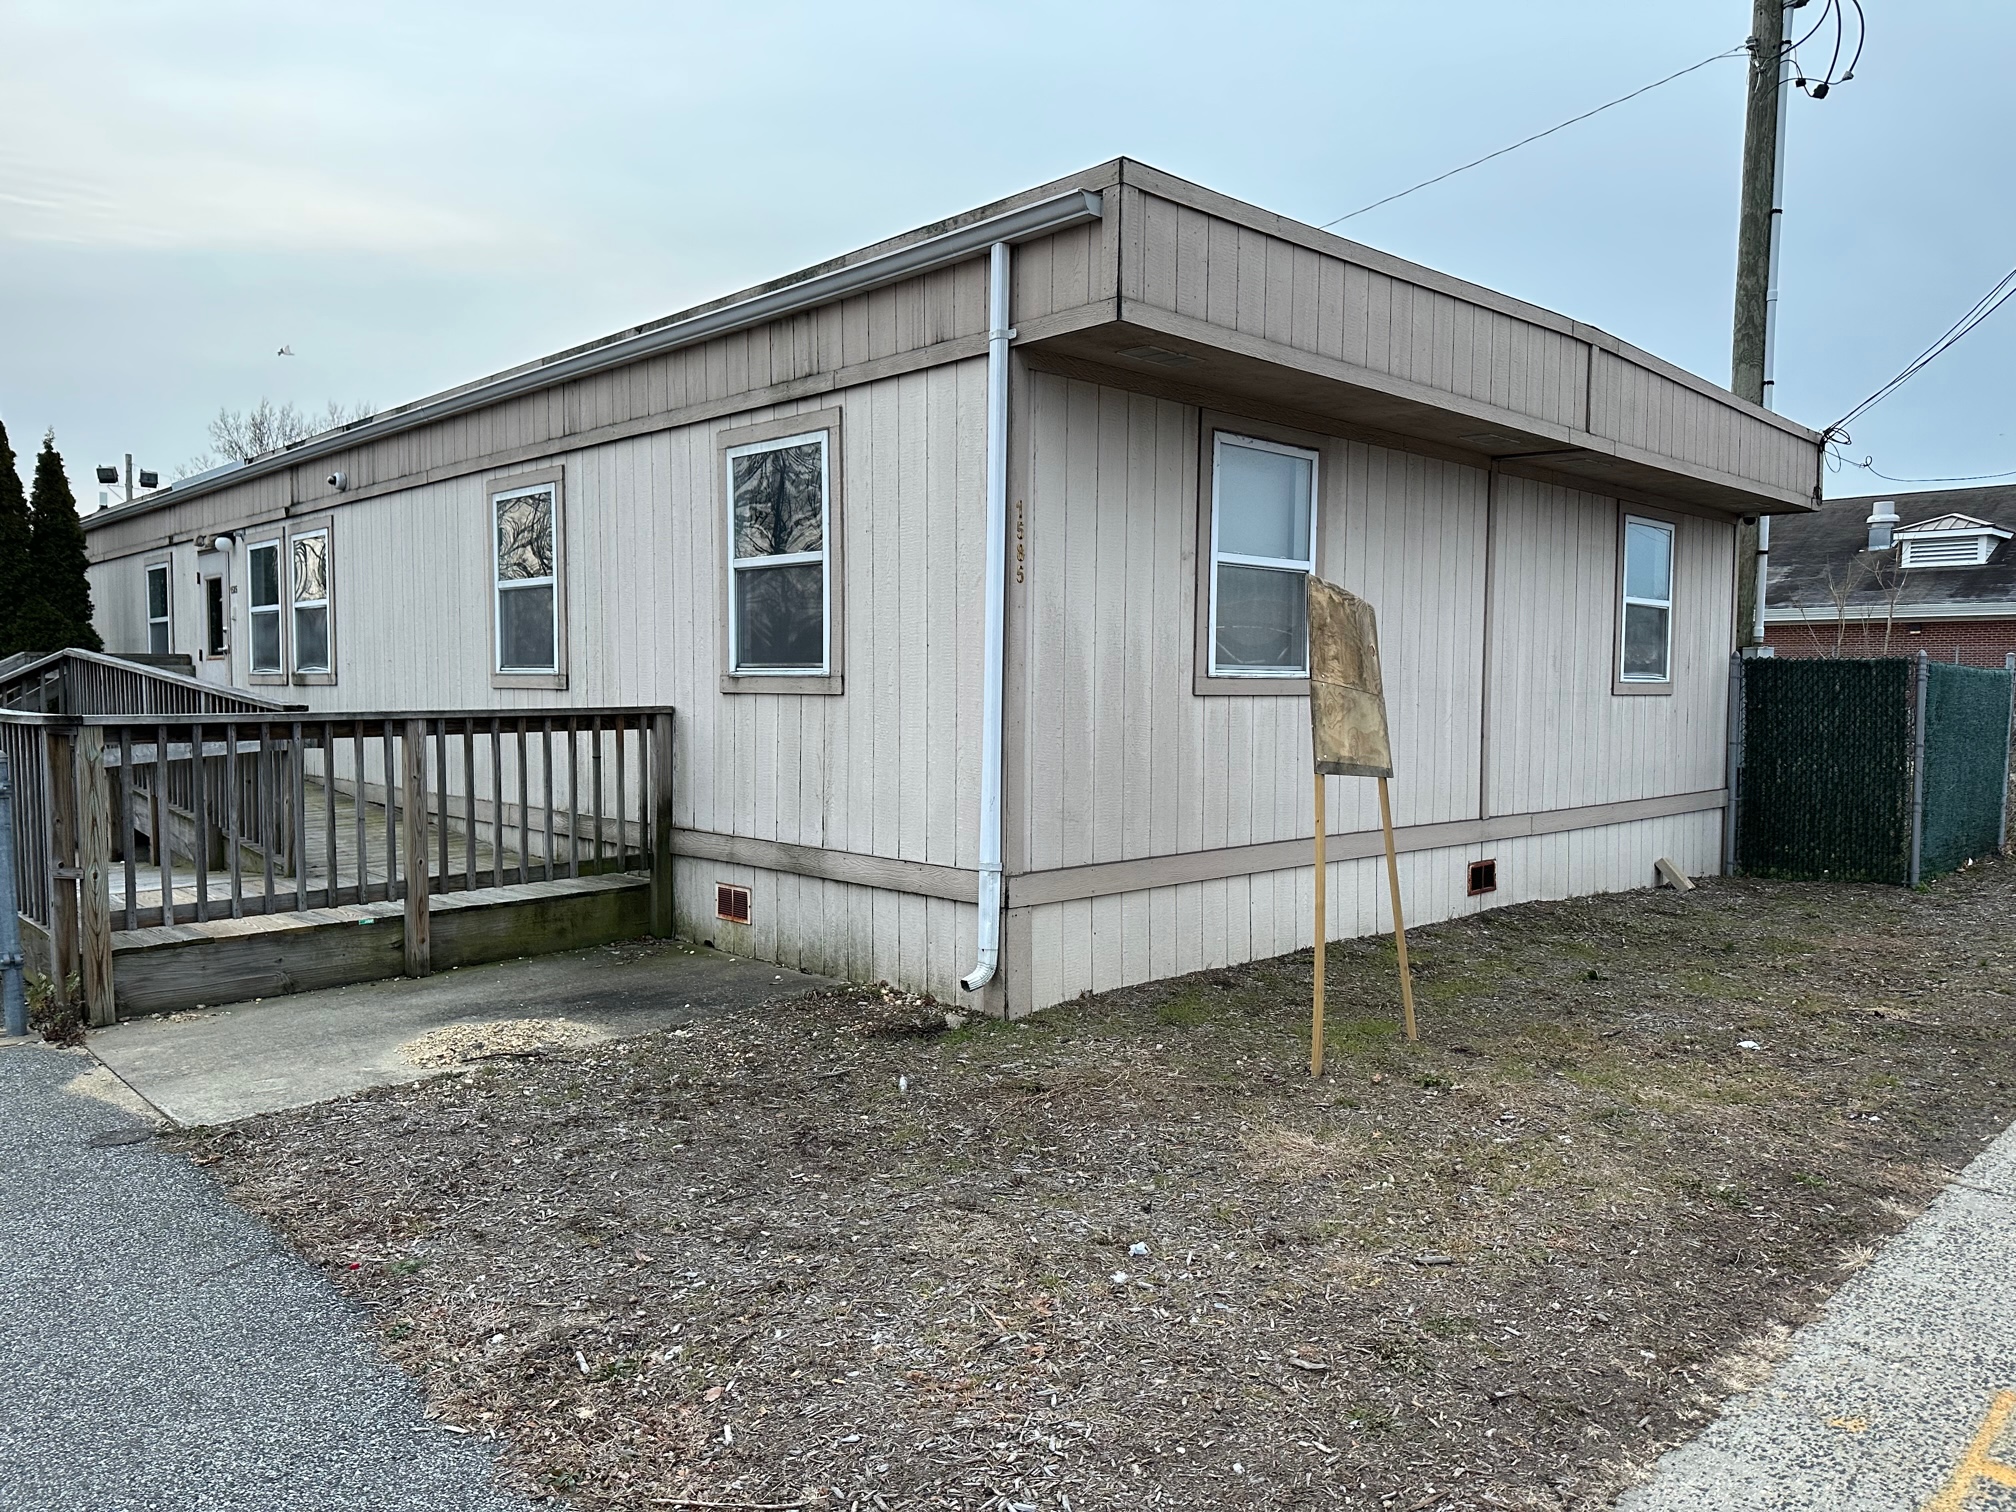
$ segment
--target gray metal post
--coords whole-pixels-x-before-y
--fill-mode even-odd
[[[1922,650],[1916,656],[1912,822],[1908,885],[1914,888],[1920,884],[1924,819],[1926,720],[1929,673],[1928,654]]]
[[[1723,842],[1723,875],[1732,877],[1737,872],[1739,832],[1738,810],[1743,752],[1743,721],[1744,707],[1743,686],[1745,659],[1739,655],[1731,655],[1729,674],[1726,725],[1726,755],[1725,808]]]
[[[13,1037],[26,1035],[27,1027],[23,955],[20,940],[13,829],[13,800],[11,776],[7,755],[0,751],[0,1032]]]
[[[1998,850],[2006,850],[2008,843],[2009,791],[2011,775],[2010,746],[2016,739],[2016,652],[2005,653],[2004,668],[2011,680],[2011,696],[2008,726],[2005,730],[2004,753],[2004,779],[2001,792],[2001,812],[1998,833]]]

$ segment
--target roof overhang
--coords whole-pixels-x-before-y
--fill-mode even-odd
[[[1063,372],[1233,412],[1249,407],[1291,425],[1299,415],[1309,429],[1361,434],[1370,440],[1416,446],[1590,492],[1690,506],[1712,514],[1809,513],[1819,507],[1811,493],[1781,488],[1635,448],[1583,431],[1557,427],[1449,392],[1336,362],[1298,364],[1239,350],[1237,337],[1209,343],[1188,338],[1152,308],[1128,303],[1122,320],[1088,325],[1017,347],[1027,357]]]
[[[84,516],[88,531],[290,468],[528,393],[602,372],[831,303],[979,256],[998,243],[1017,244],[1101,218],[1104,209],[1100,192],[1076,189],[828,270],[819,271],[741,299],[483,380],[307,439],[285,449],[180,480],[146,498]]]

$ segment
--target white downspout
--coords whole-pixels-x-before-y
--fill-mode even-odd
[[[1014,333],[1010,326],[1010,246],[997,241],[990,252],[986,456],[986,531],[979,838],[977,964],[960,982],[965,992],[979,992],[995,977],[999,961],[1003,895],[1002,856],[1003,709],[1005,645],[1009,345]]]

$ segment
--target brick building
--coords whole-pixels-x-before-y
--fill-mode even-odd
[[[1933,660],[1999,668],[2016,643],[2016,485],[1918,493],[1887,499],[1875,495],[1830,500],[1815,514],[1774,519],[1766,606],[1766,641],[1776,655],[1792,657],[1929,655]]]

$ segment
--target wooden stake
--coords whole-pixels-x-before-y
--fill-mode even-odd
[[[103,754],[103,731],[95,727],[86,727],[78,733],[76,786],[80,795],[79,812],[80,973],[87,1023],[96,1028],[116,1022],[113,986],[112,924],[109,885],[112,823]],[[202,851],[202,839],[199,827],[196,849]]]
[[[1387,778],[1377,779],[1398,959],[1403,1012],[1403,1031],[1408,1042],[1416,1042],[1418,1038],[1402,911],[1401,894]]]
[[[1324,1060],[1324,983],[1327,948],[1327,916],[1326,901],[1327,879],[1326,850],[1325,777],[1319,772],[1315,777],[1314,802],[1315,827],[1314,844],[1314,909],[1313,1004],[1310,1070],[1313,1077],[1322,1075]]]
[[[431,975],[431,922],[429,908],[430,881],[427,868],[428,818],[426,784],[426,721],[411,718],[405,722],[403,734],[400,805],[404,808],[407,824],[403,836],[403,878],[405,886],[404,968],[408,978]],[[383,731],[389,766],[394,726],[388,720]],[[395,801],[388,790],[388,810]],[[388,850],[388,871],[393,861]],[[521,861],[523,856],[523,838],[521,830]]]

